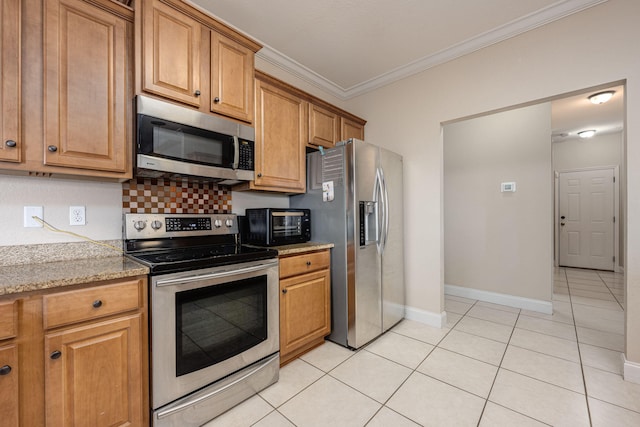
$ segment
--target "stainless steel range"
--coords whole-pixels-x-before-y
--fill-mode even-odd
[[[150,352],[152,421],[154,426],[199,426],[278,380],[279,370],[279,316],[277,251],[239,245],[236,215],[172,214],[126,214],[124,219],[125,254],[150,267]]]

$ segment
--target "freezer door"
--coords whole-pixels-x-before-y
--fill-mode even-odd
[[[350,275],[348,282],[349,309],[348,346],[358,348],[372,340],[382,333],[382,315],[381,260],[379,255],[380,227],[375,225],[379,223],[381,206],[376,175],[379,164],[379,148],[358,140],[352,140],[352,149],[347,151],[352,155],[346,159],[353,178],[350,184],[354,190],[347,193],[353,198],[347,202],[352,207],[349,211],[355,224],[353,239],[348,245],[353,249],[355,275]],[[363,231],[366,235],[362,236]]]
[[[383,177],[383,192],[386,203],[383,207],[383,216],[382,280],[382,307],[383,331],[386,331],[403,319],[405,312],[404,261],[403,250],[403,168],[402,157],[396,153],[380,148],[380,167]]]

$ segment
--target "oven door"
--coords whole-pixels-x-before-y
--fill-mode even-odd
[[[151,278],[151,349],[152,407],[157,409],[175,400],[204,387],[279,351],[279,327],[278,262],[274,259],[230,265],[201,270],[155,276]]]

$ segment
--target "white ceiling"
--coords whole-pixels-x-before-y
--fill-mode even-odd
[[[187,0],[209,12],[224,22],[255,39],[264,46],[256,55],[339,98],[347,99],[377,88],[583,10],[608,0],[331,0]],[[553,134],[569,134],[557,141],[575,137],[576,132],[588,127],[603,133],[621,129],[624,105],[621,86],[611,102],[597,106],[590,104],[584,94],[552,102]]]
[[[257,55],[343,99],[349,98],[509,38],[608,0],[346,0],[190,0],[223,21],[260,42],[264,47]]]

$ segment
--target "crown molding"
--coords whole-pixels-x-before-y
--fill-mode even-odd
[[[279,52],[266,44],[256,55],[266,61],[340,99],[345,100],[361,95],[410,76],[505,40],[597,5],[609,0],[563,0],[501,26],[464,41],[431,55],[424,57],[363,82],[347,88],[342,87]]]

